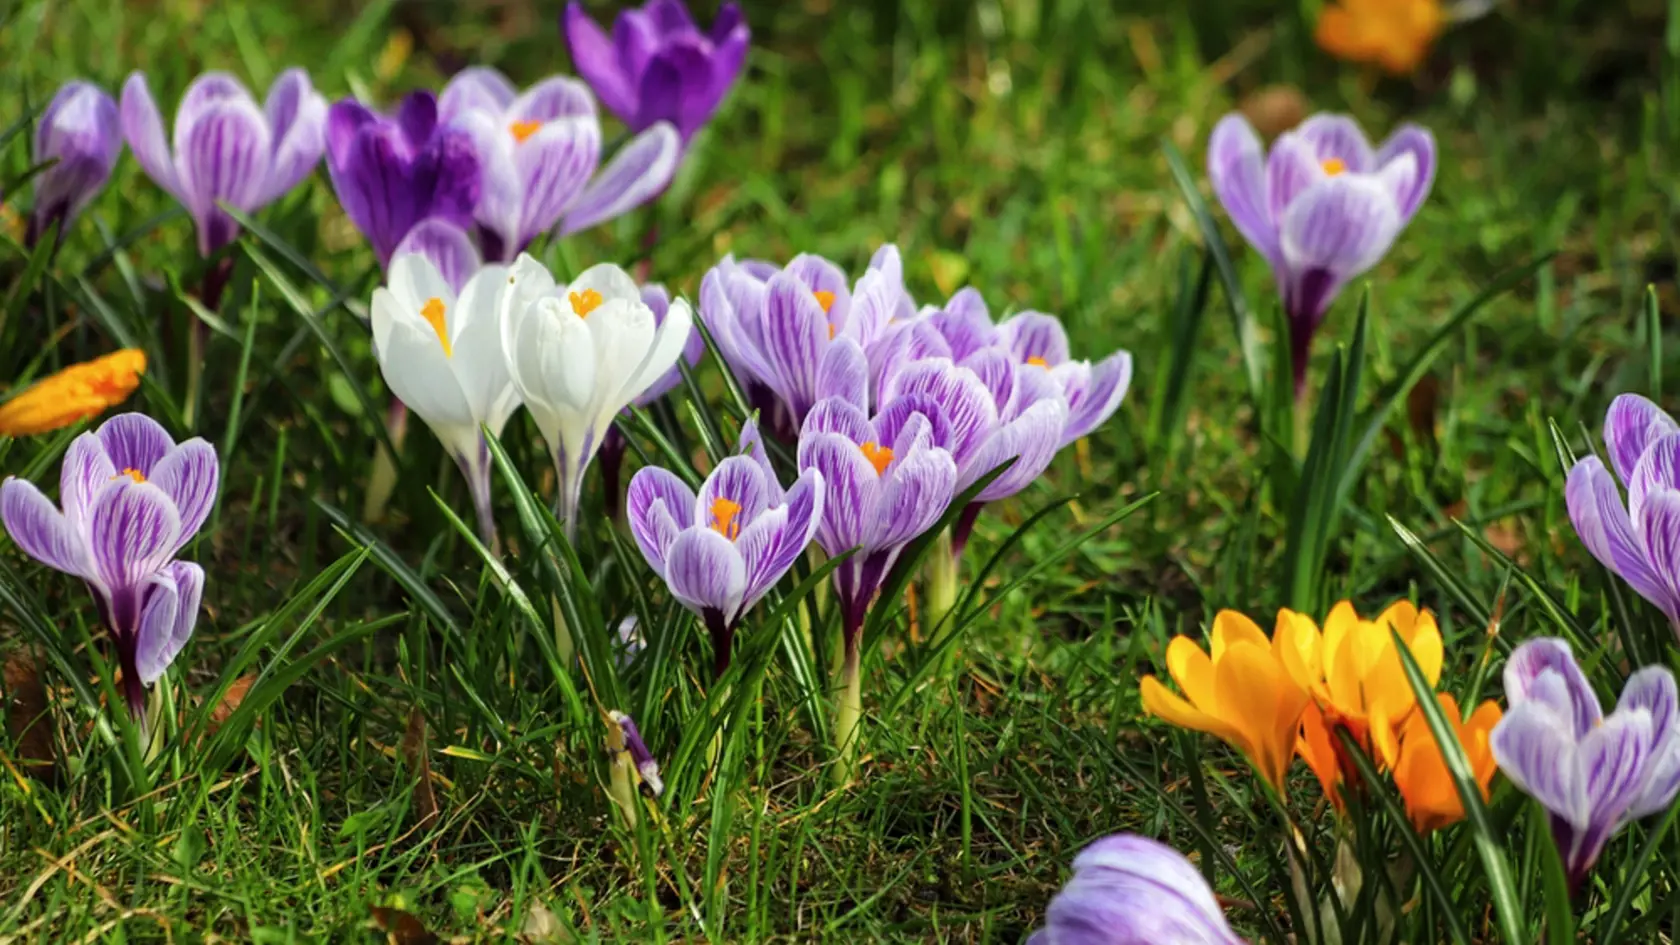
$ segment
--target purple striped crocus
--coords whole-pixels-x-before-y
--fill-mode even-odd
[[[1680,635],[1680,424],[1650,400],[1635,394],[1623,394],[1614,399],[1606,415],[1603,436],[1615,477],[1596,455],[1578,460],[1567,476],[1565,498],[1570,518],[1583,544],[1603,564],[1663,612]],[[1618,478],[1628,491],[1625,505],[1617,485]]]
[[[1267,155],[1252,127],[1239,113],[1225,116],[1214,129],[1208,145],[1208,172],[1214,191],[1240,233],[1271,264],[1288,321],[1296,398],[1303,396],[1311,340],[1332,301],[1348,282],[1369,270],[1379,262],[1429,194],[1435,171],[1437,150],[1431,133],[1417,125],[1405,124],[1379,148],[1373,149],[1357,123],[1347,116],[1319,114],[1279,137]]]
[[[1615,711],[1604,716],[1597,697],[1563,639],[1541,638],[1524,642],[1512,654],[1503,673],[1509,709],[1491,733],[1490,748],[1500,768],[1517,787],[1540,803],[1549,812],[1551,829],[1572,890],[1576,889],[1611,837],[1627,823],[1666,809],[1680,789],[1680,733],[1675,729],[1676,683],[1668,668],[1654,665],[1637,671],[1626,681]]]
[[[680,478],[660,467],[644,467],[633,477],[626,500],[631,531],[650,567],[666,582],[675,598],[702,618],[713,641],[715,673],[719,676],[728,668],[735,631],[746,612],[785,575],[809,544],[824,516],[824,478],[818,469],[805,469],[785,493],[771,465],[754,423],[750,420],[741,431],[740,454],[724,459],[704,481],[697,496]]]
[[[481,190],[480,161],[471,135],[438,121],[438,103],[432,92],[421,90],[407,95],[392,116],[378,113],[352,98],[333,103],[326,119],[326,160],[331,181],[345,214],[371,244],[382,267],[388,266],[397,248],[415,226],[430,218],[440,218],[462,229],[472,226]]]
[[[260,107],[245,86],[227,73],[211,72],[199,76],[188,88],[175,114],[172,148],[165,136],[163,120],[142,72],[129,75],[121,94],[120,125],[131,151],[150,178],[184,205],[197,224],[199,252],[206,257],[238,236],[238,225],[217,203],[221,202],[249,214],[279,199],[309,175],[322,156],[327,107],[302,68],[283,71]]]
[[[59,243],[80,212],[104,189],[123,147],[116,103],[103,89],[87,81],[73,80],[60,88],[42,113],[33,143],[35,164],[54,162],[34,179],[35,202],[26,229],[25,244],[32,249],[50,226],[56,224]]]
[[[1065,330],[1058,318],[1044,313],[1027,311],[1006,320],[998,326],[1000,344],[1021,364],[1039,366],[1047,369],[1062,391],[1068,406],[1068,422],[1061,432],[1060,447],[1070,445],[1093,432],[1115,413],[1128,391],[1133,369],[1132,357],[1128,351],[1118,350],[1095,364],[1087,360],[1072,360]]]
[[[83,579],[96,599],[101,618],[115,643],[126,701],[135,718],[143,721],[145,688],[161,677],[194,631],[205,578],[199,565],[173,560],[205,522],[217,497],[219,465],[214,449],[200,437],[176,444],[158,423],[139,413],[120,414],[72,442],[61,465],[60,510],[32,482],[8,477],[0,487],[0,519],[19,548],[46,566]]]
[[[564,11],[562,27],[575,67],[607,107],[635,132],[664,121],[675,126],[685,144],[711,117],[740,74],[749,47],[750,31],[735,3],[724,3],[709,33],[699,30],[682,0],[651,0],[640,8],[620,12],[610,37],[586,14],[582,4],[573,0]]]
[[[948,441],[950,426],[936,401],[924,394],[906,394],[889,403],[872,418],[865,412],[863,398],[830,397],[819,402],[806,416],[796,452],[799,469],[821,472],[825,495],[822,519],[816,533],[817,543],[831,556],[854,552],[834,570],[843,635],[842,691],[836,724],[841,752],[837,776],[843,784],[855,775],[857,730],[861,715],[860,642],[867,610],[904,547],[941,520],[953,498],[960,471],[950,451],[939,443]]]
[[[793,439],[814,404],[832,396],[865,403],[869,380],[868,352],[883,338],[888,324],[908,306],[897,249],[888,245],[880,249],[854,287],[848,285],[844,272],[830,260],[804,253],[782,268],[758,261],[739,263],[729,256],[707,273],[701,286],[701,315],[727,363],[758,408],[772,418],[771,430],[784,439]]]
[[[599,175],[602,136],[594,98],[585,84],[566,77],[551,77],[520,93],[499,70],[476,66],[459,72],[444,89],[439,104],[439,121],[472,136],[482,169],[482,189],[474,211],[484,255],[492,261],[510,262],[538,236],[557,227],[561,236],[587,229],[628,212],[662,193],[675,173],[682,148],[676,130],[668,123],[656,121],[629,141]]]
[[[1181,854],[1164,844],[1134,834],[1116,834],[1097,840],[1081,852],[1073,862],[1074,875],[1050,903],[1043,926],[1028,939],[1027,945],[1243,945],[1228,923],[1210,887],[1193,865]]]

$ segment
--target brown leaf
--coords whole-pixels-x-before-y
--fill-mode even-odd
[[[373,925],[384,933],[388,945],[436,945],[440,941],[438,937],[426,929],[422,922],[412,914],[399,909],[376,906],[369,906]]]
[[[206,732],[213,735],[227,721],[243,702],[257,678],[255,673],[238,678],[230,684],[221,701],[212,711],[206,725]]]
[[[1302,92],[1294,85],[1271,85],[1260,89],[1246,97],[1239,105],[1239,109],[1262,137],[1269,139],[1300,124],[1309,112],[1310,104]]]
[[[1433,445],[1435,441],[1436,420],[1438,412],[1440,385],[1438,378],[1432,374],[1425,374],[1409,391],[1407,397],[1407,411],[1409,425],[1421,443]]]
[[[3,709],[7,729],[16,748],[19,764],[30,776],[49,784],[55,782],[57,774],[52,735],[52,719],[48,709],[48,700],[39,667],[30,653],[20,650],[7,659],[1,672],[4,701],[0,705]]]
[[[531,904],[529,912],[521,928],[520,938],[531,945],[558,945],[572,940],[566,929],[554,913],[541,902],[537,901]]]
[[[423,829],[431,825],[439,817],[439,807],[431,777],[426,721],[420,708],[417,704],[411,710],[402,744],[402,752],[410,773],[416,780],[413,790],[414,810],[418,826]]]

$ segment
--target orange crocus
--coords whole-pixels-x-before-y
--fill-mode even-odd
[[[1270,641],[1254,622],[1239,612],[1228,610],[1218,612],[1211,628],[1211,655],[1186,636],[1175,637],[1167,647],[1167,669],[1184,696],[1173,693],[1153,676],[1145,676],[1139,683],[1144,710],[1178,726],[1214,735],[1244,754],[1260,776],[1282,794],[1302,713],[1312,701],[1307,687],[1319,674],[1319,633],[1311,620],[1281,609]]]
[[[1392,74],[1403,75],[1412,73],[1424,59],[1447,23],[1448,17],[1439,0],[1340,0],[1324,7],[1317,24],[1316,40],[1324,51],[1344,60],[1378,65]]]
[[[1439,680],[1444,655],[1442,640],[1433,615],[1404,600],[1394,603],[1373,621],[1362,620],[1346,600],[1335,606],[1324,624],[1320,676],[1311,686],[1315,704],[1303,712],[1301,734],[1295,749],[1318,777],[1326,795],[1341,807],[1340,788],[1343,778],[1353,779],[1357,771],[1333,732],[1344,728],[1381,768],[1392,768],[1399,756],[1398,733],[1416,708],[1416,700],[1389,632],[1392,627],[1408,647],[1431,687]]]
[[[1462,800],[1423,712],[1414,712],[1405,725],[1400,737],[1399,756],[1393,768],[1394,779],[1404,800],[1409,818],[1420,834],[1440,829],[1464,819]],[[1441,693],[1436,697],[1468,760],[1484,801],[1488,799],[1488,788],[1497,766],[1490,747],[1490,732],[1503,716],[1501,708],[1491,700],[1479,705],[1466,723],[1461,721],[1459,705],[1451,694]]]
[[[138,387],[146,366],[146,356],[140,349],[123,349],[96,359],[73,365],[41,380],[0,406],[0,434],[13,437],[47,433],[96,416],[110,407],[122,403]]]

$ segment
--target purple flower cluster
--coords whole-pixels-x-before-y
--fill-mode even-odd
[[[1043,927],[1029,937],[1027,945],[1240,945],[1243,941],[1233,932],[1205,879],[1182,854],[1156,841],[1132,834],[1116,834],[1098,840],[1082,850],[1073,863],[1074,875],[1049,904]]]
[[[213,447],[198,437],[177,445],[160,425],[142,414],[119,415],[73,441],[62,464],[58,508],[32,482],[8,477],[0,487],[0,520],[19,548],[48,567],[82,578],[95,598],[101,618],[115,643],[126,700],[136,719],[143,717],[145,687],[159,679],[194,631],[205,578],[199,565],[174,560],[205,522],[218,496],[219,463]]]

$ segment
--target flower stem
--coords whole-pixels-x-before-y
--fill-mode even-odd
[[[847,786],[855,780],[857,772],[857,758],[861,724],[861,684],[859,640],[847,639],[841,674],[841,692],[836,715],[836,735],[839,747],[838,763],[835,768],[835,783],[840,786]]]
[[[931,642],[937,642],[936,635],[940,632],[942,623],[955,606],[958,592],[959,557],[953,548],[953,537],[950,530],[940,532],[928,554],[924,568],[924,575],[926,586],[926,600],[924,626]]]
[[[481,437],[479,449],[480,456],[475,459],[462,456],[456,458],[467,481],[474,507],[479,538],[492,555],[500,557],[501,552],[494,516],[491,474],[485,454],[486,448]]]
[[[383,518],[386,507],[397,483],[398,475],[395,456],[381,444],[376,449],[373,466],[364,500],[362,519],[364,523],[373,524]],[[406,436],[408,413],[406,406],[394,397],[386,419],[388,436],[392,447],[400,453]]]

